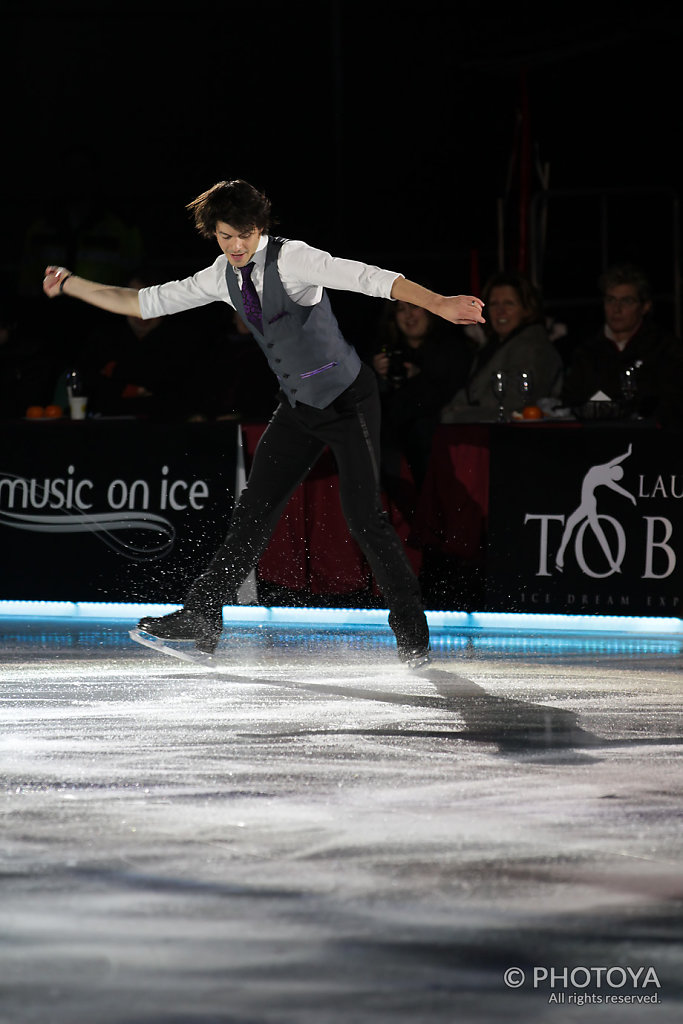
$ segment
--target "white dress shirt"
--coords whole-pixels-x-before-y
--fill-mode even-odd
[[[401,274],[356,261],[337,258],[297,240],[288,240],[283,243],[278,258],[278,270],[285,291],[294,302],[304,306],[316,305],[322,297],[323,288],[346,290],[381,298],[390,298],[392,285]],[[225,255],[221,254],[211,266],[186,279],[140,289],[139,294],[140,311],[143,319],[175,313],[215,301],[222,301],[232,305],[226,281],[226,269],[233,269],[241,288],[242,277],[237,267],[231,267]],[[253,258],[254,266],[252,280],[261,299],[268,237],[263,234]]]

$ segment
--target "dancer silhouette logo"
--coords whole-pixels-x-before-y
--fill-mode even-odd
[[[678,550],[683,508],[683,476],[677,472],[681,460],[675,439],[650,432],[622,441],[616,432],[567,432],[524,437],[524,445],[513,437],[496,439],[491,448],[491,487],[487,573],[487,600],[492,608],[545,611],[662,614],[671,613],[679,598]],[[512,485],[523,477],[524,487]]]
[[[621,573],[627,547],[627,531],[617,517],[599,511],[598,504],[601,497],[601,490],[608,489],[637,506],[637,497],[620,483],[624,477],[623,462],[631,456],[633,447],[630,443],[627,450],[606,462],[593,465],[585,474],[581,483],[579,503],[569,515],[526,513],[524,521],[525,525],[540,520],[538,576],[550,576],[549,523],[557,520],[563,527],[561,541],[554,558],[554,570],[560,573],[564,570],[566,552],[572,540],[575,559],[583,574],[594,579],[601,579]],[[645,516],[645,554],[643,579],[658,579],[671,575],[676,565],[676,557],[673,547],[669,544],[674,527],[668,518],[659,516]],[[592,564],[587,555],[585,541],[588,531],[596,542],[604,560],[602,568]],[[659,569],[655,565],[655,554],[659,554]]]
[[[586,528],[590,527],[607,561],[609,568],[604,576],[620,571],[625,553],[625,534],[618,521],[610,516],[601,516],[598,512],[598,488],[607,487],[636,504],[636,498],[618,483],[624,477],[624,470],[621,463],[632,454],[632,444],[626,452],[606,463],[592,466],[585,475],[581,487],[580,503],[567,519],[563,532],[561,544],[555,559],[555,566],[558,571],[563,571],[565,550],[576,530],[575,549],[577,560],[586,574],[598,576],[602,574],[592,572],[585,560],[583,546],[583,536]],[[610,523],[614,528],[616,536],[616,549],[613,551],[603,526],[603,520]]]
[[[549,567],[549,534],[548,523],[554,519],[563,525],[561,541],[554,560],[555,571],[563,572],[566,552],[572,539],[576,561],[584,574],[596,579],[619,573],[626,553],[626,530],[615,516],[600,513],[598,506],[601,489],[607,488],[637,506],[636,496],[620,484],[624,474],[623,462],[631,456],[633,447],[630,443],[627,450],[607,462],[594,465],[586,472],[581,483],[579,503],[568,516],[526,513],[525,525],[536,520],[541,520],[538,577],[551,575]],[[653,521],[648,530],[649,572],[643,575],[653,576],[652,551],[655,546],[668,549],[669,555],[667,576],[673,569],[676,557],[666,543],[671,535],[671,523],[666,519],[667,531],[664,540],[655,540],[653,524],[658,517],[645,517]],[[588,529],[596,540],[606,563],[603,569],[592,567],[587,559],[584,542]]]

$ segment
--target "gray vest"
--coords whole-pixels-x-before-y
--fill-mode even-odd
[[[313,306],[302,306],[293,301],[284,290],[277,266],[277,258],[285,239],[271,236],[267,244],[262,301],[263,333],[259,332],[246,318],[240,287],[231,264],[226,267],[226,280],[230,298],[237,312],[258,343],[292,406],[298,402],[318,408],[325,408],[354,381],[361,367],[361,361],[356,351],[343,337],[325,291],[320,302]]]

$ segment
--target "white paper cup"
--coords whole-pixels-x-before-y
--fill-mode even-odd
[[[86,418],[87,401],[88,401],[87,397],[75,396],[69,396],[70,416],[72,420],[82,420]]]

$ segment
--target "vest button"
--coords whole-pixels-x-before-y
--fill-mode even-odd
[[[281,363],[281,358],[275,358],[274,362],[277,364]]]
[[[290,374],[289,373],[285,373],[281,375],[284,379],[289,378]]]
[[[271,349],[274,347],[274,343],[267,343],[266,347],[269,349]]]

